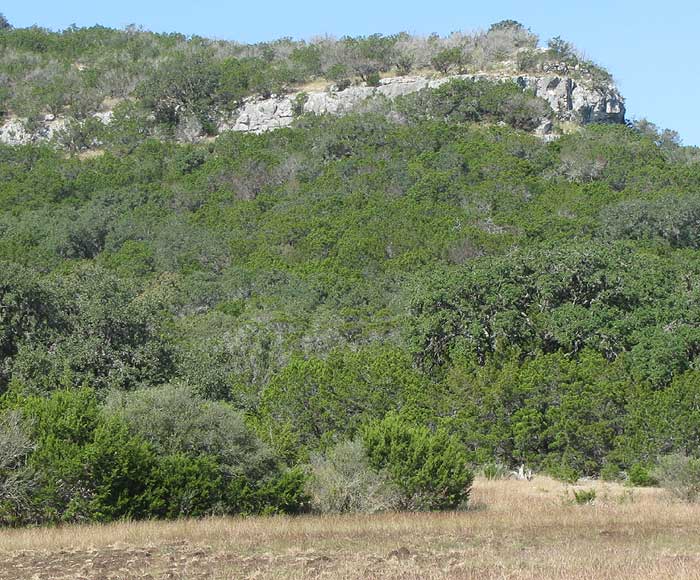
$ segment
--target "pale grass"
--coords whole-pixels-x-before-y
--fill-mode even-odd
[[[324,79],[317,79],[309,82],[297,85],[294,88],[295,91],[304,92],[321,92],[326,90],[333,84],[328,81]]]
[[[82,160],[91,159],[103,156],[106,152],[102,149],[89,149],[81,151],[76,155]]]
[[[436,78],[445,76],[432,69],[424,68],[413,70],[407,75],[402,75],[396,70],[392,70],[380,73],[380,79],[396,78],[402,76],[415,77]],[[335,83],[331,82],[326,79],[317,79],[301,84],[299,84],[293,87],[294,91],[303,92],[321,92],[329,90]],[[350,75],[348,78],[354,83],[361,83],[360,77]]]
[[[583,131],[583,126],[580,124],[573,121],[568,121],[558,120],[555,124],[562,134],[567,135],[571,134],[580,133]]]
[[[700,506],[673,502],[657,489],[629,489],[618,485],[591,482],[577,487],[585,489],[595,488],[598,496],[592,505],[574,505],[570,488],[549,478],[538,477],[531,481],[475,481],[470,511],[458,513],[351,516],[248,518],[216,518],[167,522],[118,523],[109,525],[7,530],[0,533],[0,566],[7,560],[14,576],[4,575],[0,568],[0,578],[30,578],[37,572],[40,578],[136,578],[148,573],[152,577],[203,578],[487,578],[535,579],[700,578]],[[90,568],[102,556],[99,570]]]

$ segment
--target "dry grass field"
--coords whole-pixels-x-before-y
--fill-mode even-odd
[[[542,476],[531,481],[475,481],[470,512],[441,514],[385,514],[373,516],[224,519],[192,521],[127,523],[99,526],[5,530],[0,533],[0,579],[10,579],[251,578],[494,578],[621,579],[700,578],[700,506],[673,502],[659,489],[632,489],[596,482],[579,487],[597,489],[594,504],[574,505],[570,488]]]

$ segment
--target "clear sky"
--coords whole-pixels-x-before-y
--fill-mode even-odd
[[[414,1],[352,0],[251,0],[230,2],[207,0],[120,0],[103,2],[96,0],[14,0],[0,9],[15,27],[37,25],[53,29],[62,29],[73,23],[83,27],[98,24],[119,28],[133,23],[158,32],[175,32],[248,42],[270,40],[284,36],[306,38],[325,33],[337,36],[406,31],[424,34],[488,28],[491,23],[510,18],[521,22],[544,40],[557,35],[572,42],[590,58],[612,72],[626,100],[629,118],[647,118],[661,127],[678,130],[685,144],[700,146],[700,116],[696,108],[700,99],[700,2],[696,0],[588,0],[584,3],[573,0],[506,0],[455,1],[435,0]]]

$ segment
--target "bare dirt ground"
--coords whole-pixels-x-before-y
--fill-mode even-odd
[[[445,514],[386,514],[367,516],[279,518],[220,518],[195,521],[124,523],[108,525],[0,531],[0,579],[79,579],[194,578],[380,578],[541,579],[700,578],[700,506],[673,502],[658,489],[634,489],[594,482],[579,487],[598,491],[594,504],[574,505],[570,488],[547,478],[536,478],[532,481],[475,481],[471,511]]]

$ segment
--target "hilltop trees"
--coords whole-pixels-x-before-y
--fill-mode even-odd
[[[35,122],[48,113],[82,119],[114,106],[114,100],[127,100],[154,115],[166,132],[179,124],[181,133],[195,122],[209,133],[213,132],[213,119],[218,113],[239,107],[242,99],[254,95],[268,96],[293,90],[310,81],[324,79],[344,88],[355,82],[377,85],[382,75],[394,72],[404,75],[415,69],[433,68],[441,73],[499,70],[506,64],[523,72],[539,70],[551,60],[583,61],[568,43],[555,38],[548,53],[537,49],[538,38],[516,21],[498,22],[484,32],[455,32],[444,38],[434,34],[427,37],[412,36],[405,32],[389,35],[375,34],[363,37],[317,38],[310,41],[294,41],[287,38],[272,42],[248,45],[173,34],[154,34],[132,26],[120,31],[98,26],[87,28],[70,27],[60,33],[40,28],[13,29],[4,18],[0,18],[0,49],[6,57],[0,68],[3,84],[0,94],[3,109]],[[569,74],[606,79],[609,75],[591,63],[584,63],[586,67],[572,68]]]

